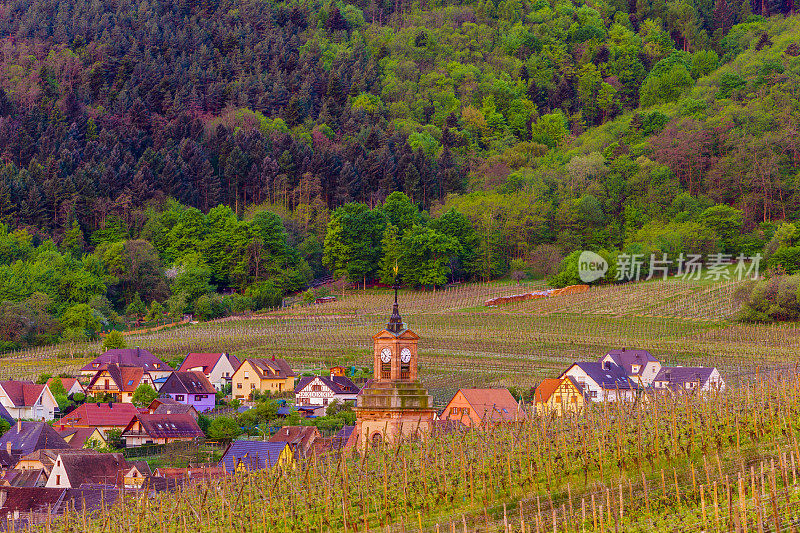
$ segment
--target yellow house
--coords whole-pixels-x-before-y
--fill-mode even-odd
[[[225,451],[219,465],[229,474],[244,475],[253,471],[277,468],[293,468],[296,464],[296,455],[287,442],[274,442],[237,440],[232,442]]]
[[[248,399],[254,390],[264,392],[278,393],[285,392],[294,392],[295,379],[296,375],[284,359],[273,359],[253,358],[243,361],[231,378],[233,397],[237,399]]]
[[[535,403],[537,415],[544,416],[554,413],[559,417],[566,413],[578,413],[584,406],[584,396],[581,388],[572,377],[566,376],[562,378],[546,379],[538,386],[535,392]]]

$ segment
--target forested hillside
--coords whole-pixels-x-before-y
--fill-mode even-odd
[[[650,2],[525,0],[318,2],[115,0],[10,0],[0,6],[0,222],[0,282],[5,348],[91,335],[121,315],[151,318],[193,311],[203,318],[276,304],[284,294],[303,289],[311,279],[329,274],[356,282],[388,277],[395,262],[408,286],[434,286],[451,279],[490,278],[514,273],[553,274],[564,256],[577,249],[739,253],[793,247],[794,233],[775,228],[800,216],[798,82],[800,35],[791,0]],[[215,296],[222,287],[236,289],[237,296]]]

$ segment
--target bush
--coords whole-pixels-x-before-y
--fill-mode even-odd
[[[124,337],[119,331],[113,330],[107,334],[103,340],[102,345],[102,350],[105,351],[111,349],[121,349],[127,347]]]
[[[216,418],[209,424],[207,436],[211,439],[224,442],[228,442],[234,439],[242,433],[241,427],[239,425],[233,418],[222,416]]]

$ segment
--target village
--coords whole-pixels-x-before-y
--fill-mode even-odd
[[[507,388],[459,389],[445,405],[437,408],[418,376],[418,336],[402,322],[396,297],[390,320],[373,338],[373,374],[359,386],[353,368],[336,366],[323,375],[313,375],[277,357],[240,359],[230,353],[188,353],[176,369],[143,348],[109,349],[84,366],[76,376],[50,378],[46,383],[0,380],[0,416],[10,427],[0,438],[0,517],[23,525],[41,523],[76,508],[88,511],[111,508],[125,493],[151,494],[226,476],[244,476],[255,470],[297,468],[305,461],[322,459],[344,453],[366,453],[372,447],[422,439],[437,433],[487,431],[503,424],[520,424],[532,418],[573,416],[597,403],[620,402],[645,408],[653,395],[713,395],[726,387],[717,368],[665,366],[646,350],[622,348],[609,351],[595,360],[574,362],[557,377],[545,379],[534,389],[531,402],[514,396]],[[263,398],[276,398],[280,406],[275,414],[280,422],[240,437],[245,427],[236,427],[228,439],[210,439],[207,422],[218,413],[237,413],[239,421],[264,408]],[[167,454],[177,446],[184,450],[210,450],[207,455],[180,467],[152,457]],[[84,400],[62,414],[52,389],[64,390],[70,398]],[[143,385],[156,393],[148,405],[139,408],[133,403]],[[334,411],[347,413],[339,426],[316,424]]]

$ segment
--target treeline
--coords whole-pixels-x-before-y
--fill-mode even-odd
[[[313,277],[313,271],[297,248],[289,245],[283,223],[277,215],[261,210],[247,220],[240,220],[228,206],[213,207],[207,214],[171,201],[161,209],[149,208],[140,230],[134,231],[117,217],[109,217],[106,227],[85,238],[76,222],[66,233],[59,246],[48,240],[40,243],[23,228],[9,232],[5,226],[0,226],[0,336],[2,350],[61,341],[81,341],[95,338],[101,329],[138,321],[180,317],[186,313],[193,313],[202,319],[279,305],[284,294],[304,288]],[[235,287],[236,293],[219,295],[217,289]]]

